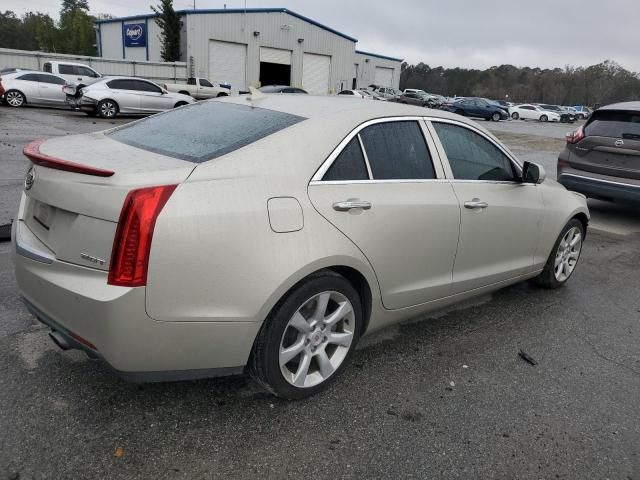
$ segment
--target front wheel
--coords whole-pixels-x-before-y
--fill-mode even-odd
[[[16,90],[8,90],[5,95],[5,101],[9,106],[14,107],[22,107],[26,103],[26,99],[24,95],[20,91]]]
[[[312,395],[326,388],[346,366],[358,341],[363,317],[360,298],[354,287],[342,276],[330,271],[324,271],[313,275],[289,292],[268,317],[255,343],[250,362],[250,370],[255,379],[276,396],[288,399],[301,399]]]
[[[548,118],[546,115],[541,115],[540,119],[539,117],[540,122],[547,122]]]
[[[108,100],[103,100],[99,102],[96,109],[97,113],[101,118],[110,119],[115,118],[118,113],[118,106],[116,102],[112,100],[106,99]]]
[[[581,221],[574,218],[567,223],[561,232],[558,238],[543,270],[538,277],[534,278],[534,282],[546,288],[558,288],[566,283],[574,271],[581,253],[585,229]]]
[[[177,102],[174,106],[174,108],[182,107],[183,106],[188,104],[189,103],[184,101],[181,101]]]
[[[512,113],[511,118],[514,120],[518,120],[519,118],[519,114],[517,112],[513,112],[515,113]]]
[[[500,113],[496,112],[494,112],[491,118],[493,120],[491,121],[497,122],[501,120],[501,116]]]

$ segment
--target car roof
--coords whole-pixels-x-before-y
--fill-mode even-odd
[[[627,110],[640,111],[640,101],[631,101],[629,102],[624,102],[616,103],[604,106],[599,108],[598,110]]]
[[[426,110],[422,107],[408,105],[392,102],[363,102],[359,99],[355,99],[333,96],[284,94],[276,96],[265,96],[251,102],[251,95],[232,97],[226,97],[222,101],[245,105],[249,103],[255,107],[278,111],[314,120],[324,121],[330,119],[335,122],[357,125],[375,118],[410,116],[423,117],[427,116],[445,119],[454,119],[463,123],[470,124],[477,128],[477,124],[465,118],[443,110]]]
[[[62,61],[56,60],[58,61],[48,61],[44,63],[59,64],[72,65],[79,66],[83,66],[91,68],[90,65],[84,63],[72,62],[66,61]]]

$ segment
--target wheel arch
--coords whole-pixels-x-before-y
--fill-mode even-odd
[[[189,96],[191,96],[191,95],[188,91],[182,90],[178,91],[177,93]]]
[[[584,238],[586,238],[589,219],[587,215],[583,212],[576,212],[569,220],[569,221],[575,219],[579,220],[581,223],[583,227],[584,231]]]

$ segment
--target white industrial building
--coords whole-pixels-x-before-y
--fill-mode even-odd
[[[398,88],[402,59],[355,50],[357,39],[284,8],[193,10],[178,11],[183,23],[181,38],[181,60],[187,63],[191,76],[207,77],[214,83],[230,83],[234,92],[253,86],[284,84],[303,88],[313,94],[336,93],[342,89],[359,88],[374,84]],[[96,21],[97,42],[100,57],[139,61],[161,61],[160,29],[154,20],[155,14]]]

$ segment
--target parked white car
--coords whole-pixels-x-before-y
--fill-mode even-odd
[[[27,105],[35,105],[57,107],[67,107],[66,102],[66,96],[62,89],[66,82],[65,79],[59,76],[36,71],[21,70],[13,73],[2,74],[0,78],[0,92],[4,91],[2,98],[7,105],[13,107],[21,107]]]
[[[74,109],[81,110],[90,115],[97,115],[103,118],[113,118],[120,114],[152,114],[196,102],[191,96],[167,91],[151,81],[135,77],[104,77],[86,85],[76,85],[68,84],[64,87],[67,103]]]
[[[248,371],[273,393],[285,398],[302,398],[322,390],[344,369],[361,336],[403,320],[530,278],[550,289],[564,285],[576,269],[589,217],[585,198],[546,178],[542,167],[527,162],[523,165],[489,132],[468,119],[453,114],[394,103],[302,95],[264,95],[259,98],[237,97],[202,102],[99,133],[57,137],[25,147],[31,163],[12,233],[16,279],[30,312],[51,328],[51,336],[63,348],[79,348],[107,362],[126,378],[143,381],[197,378]]]
[[[373,100],[374,96],[369,92],[365,90],[342,90],[336,95],[344,96],[348,96],[357,98]]]
[[[512,119],[516,120],[520,119],[525,120],[537,120],[541,122],[545,122],[549,121],[554,122],[559,122],[561,118],[560,113],[549,110],[546,110],[540,106],[528,104],[524,104],[520,105],[516,105],[509,107],[509,114]]]
[[[188,79],[186,84],[164,84],[163,86],[165,90],[191,96],[197,100],[201,100],[226,96],[230,95],[230,89],[225,87],[215,86],[209,82],[206,78],[196,77],[192,77]]]
[[[102,75],[87,65],[79,63],[51,61],[49,62],[45,62],[43,66],[43,71],[55,74],[62,77],[69,82],[74,83],[85,83],[94,79],[102,77]]]

